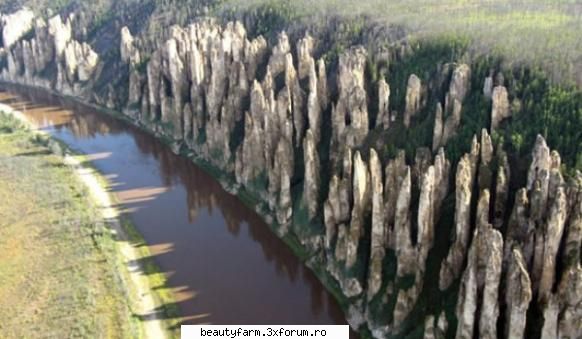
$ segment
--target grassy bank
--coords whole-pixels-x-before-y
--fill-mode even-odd
[[[132,253],[128,242],[121,241],[119,232],[112,232],[99,206],[93,199],[86,185],[82,183],[72,167],[65,165],[61,155],[62,145],[27,130],[13,117],[0,113],[0,338],[56,337],[111,338],[135,338],[148,337],[147,332],[151,329],[152,321],[146,322],[142,311],[144,302],[142,292],[151,286],[162,287],[164,280],[161,274],[147,276],[140,286],[136,286],[136,279],[126,270],[125,261],[150,255],[142,250]],[[155,305],[169,303],[169,297],[163,293],[156,297]],[[129,243],[138,242],[134,231],[129,238]],[[166,308],[160,308],[162,314],[167,315]]]

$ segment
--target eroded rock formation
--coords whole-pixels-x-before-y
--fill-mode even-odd
[[[367,326],[375,337],[382,338],[411,330],[406,319],[424,319],[424,338],[440,338],[454,332],[458,338],[496,338],[499,321],[505,325],[504,336],[514,338],[525,337],[527,311],[539,314],[541,337],[580,337],[582,281],[580,259],[582,236],[582,175],[568,180],[561,175],[561,158],[539,135],[533,150],[525,187],[514,191],[521,169],[511,167],[513,160],[490,136],[511,113],[508,90],[498,78],[474,79],[468,64],[448,63],[438,69],[442,74],[439,81],[410,74],[406,84],[395,84],[389,76],[368,84],[368,63],[376,57],[362,45],[341,51],[336,66],[322,55],[317,35],[280,32],[271,45],[262,35],[251,39],[240,22],[221,23],[203,18],[185,27],[167,27],[162,43],[151,47],[140,34],[133,35],[126,26],[119,31],[119,54],[113,63],[101,56],[78,34],[75,15],[48,19],[30,18],[33,38],[3,28],[6,67],[2,71],[2,80],[38,85],[124,111],[136,123],[171,142],[174,150],[191,152],[193,156],[219,170],[230,192],[244,191],[256,200],[256,208],[281,236],[292,235],[309,252],[309,261],[336,282],[349,305],[348,317],[352,326]],[[447,159],[444,148],[456,136],[461,125],[464,104],[474,81],[484,82],[483,95],[491,98],[491,130],[483,129],[456,164]],[[394,85],[393,102],[403,101],[403,121],[409,132],[427,117],[420,116],[427,102],[434,104],[435,116],[431,145],[422,145],[408,154],[372,137],[391,132],[397,114],[390,110],[391,91],[387,79]],[[457,294],[456,309],[419,317],[423,293],[438,296]],[[104,61],[116,71],[125,72],[124,92],[113,84],[101,85]],[[458,327],[449,329],[448,319],[456,318]],[[438,289],[424,283],[438,283]],[[407,90],[398,94],[398,85]]]

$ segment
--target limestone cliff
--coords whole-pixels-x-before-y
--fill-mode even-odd
[[[539,135],[529,158],[521,157],[501,142],[499,136],[514,113],[514,91],[492,72],[484,76],[474,64],[451,61],[437,66],[437,72],[419,72],[392,77],[390,66],[374,73],[373,60],[396,61],[409,57],[409,46],[397,43],[381,53],[364,42],[339,50],[335,61],[323,49],[328,42],[314,31],[292,29],[262,37],[239,22],[202,17],[185,26],[171,26],[155,37],[119,24],[114,53],[104,53],[94,41],[86,41],[73,29],[84,22],[74,15],[34,18],[25,11],[2,17],[4,47],[1,80],[48,88],[123,112],[129,120],[168,141],[176,152],[187,153],[221,173],[224,186],[235,193],[244,191],[279,235],[298,241],[316,270],[340,292],[349,322],[355,330],[366,328],[376,339],[407,334],[422,326],[424,337],[495,338],[500,328],[506,338],[524,337],[529,333],[544,337],[580,337],[582,281],[580,250],[582,239],[582,174],[564,176],[562,158]],[[451,145],[466,136],[464,121],[476,114],[466,108],[482,100],[488,123],[469,133],[467,145]],[[530,313],[543,320],[537,330],[530,323]],[[18,31],[11,23],[17,17],[25,23]],[[419,139],[405,143],[398,139],[404,137]]]

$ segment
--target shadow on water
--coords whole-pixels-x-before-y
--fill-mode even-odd
[[[0,89],[0,101],[21,111],[38,127],[87,155],[87,159],[110,181],[109,190],[116,195],[119,202],[118,209],[133,222],[149,247],[153,257],[139,259],[143,274],[153,274],[143,260],[153,259],[168,278],[168,287],[173,291],[176,303],[185,324],[346,324],[339,306],[318,280],[254,212],[246,207],[234,196],[224,191],[218,182],[187,159],[175,155],[162,143],[150,135],[126,123],[82,105],[44,92],[9,88],[10,93]],[[150,315],[135,315],[147,319]]]

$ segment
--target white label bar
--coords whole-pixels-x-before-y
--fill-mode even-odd
[[[324,326],[314,325],[225,325],[181,325],[181,339],[200,339],[204,338],[221,339],[265,339],[269,338],[292,339],[302,339],[306,338],[315,339],[349,339],[349,325],[326,325]]]

